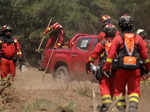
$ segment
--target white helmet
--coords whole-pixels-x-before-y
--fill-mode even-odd
[[[136,33],[137,34],[139,35],[140,33],[144,32],[144,29],[138,29]]]
[[[143,39],[146,39],[147,35],[147,34],[144,29],[138,29],[136,33],[136,34],[140,35]]]

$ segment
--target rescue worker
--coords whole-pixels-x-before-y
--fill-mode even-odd
[[[147,71],[147,73],[150,69],[150,63],[144,42],[144,41],[140,36],[133,33],[134,26],[132,17],[127,15],[124,15],[119,18],[119,26],[121,30],[121,34],[116,36],[113,40],[110,50],[110,51],[107,57],[106,62],[103,68],[104,71],[106,72],[110,72],[112,61],[113,63],[113,59],[117,58],[118,60],[118,68],[115,74],[114,81],[114,95],[115,99],[118,99],[120,95],[124,90],[124,89],[127,84],[129,99],[129,112],[137,112],[140,95],[140,73],[139,64],[140,66],[139,59],[142,58]],[[120,111],[123,112],[125,112],[125,110]]]
[[[120,103],[122,107],[121,108],[125,108],[126,107],[126,103],[125,103],[126,101],[125,101],[125,88],[124,88],[124,91],[122,96],[118,102],[117,105],[117,109],[120,110]],[[103,27],[105,27],[105,25],[110,24],[111,23],[111,17],[109,15],[104,15],[101,17],[101,20],[100,20],[103,23]],[[105,36],[106,35],[104,31],[100,32],[99,36],[98,36],[98,42],[100,42],[102,39],[105,38]],[[118,35],[120,32],[119,31],[116,31],[116,35]],[[111,93],[111,96],[113,96],[113,92]],[[111,78],[111,82],[113,82]],[[113,85],[112,83],[111,85]],[[112,92],[113,90],[111,90]],[[113,74],[115,74],[113,73]],[[111,89],[113,89],[111,88]]]
[[[58,48],[62,47],[64,39],[64,30],[62,26],[63,25],[61,25],[57,22],[49,26],[48,27],[44,32],[43,34],[46,35],[50,32],[50,36],[47,42],[45,49],[46,50],[50,48]],[[43,71],[44,71],[44,70],[43,66],[47,66],[44,58],[48,58],[44,56],[42,56],[41,61],[41,63],[38,69],[38,70]]]
[[[61,25],[57,22],[49,26],[48,27],[44,32],[43,34],[45,35],[49,33],[47,32],[51,32],[50,36],[51,35],[49,38],[45,48],[47,49],[50,48],[60,48],[62,46],[64,39],[64,30],[62,26],[63,25]]]
[[[111,17],[108,15],[103,15],[100,20],[103,25],[102,26],[104,29],[105,25],[110,24],[111,24]],[[98,42],[99,42],[105,37],[105,33],[103,31],[99,33],[98,38]]]
[[[148,54],[149,54],[149,49],[148,51],[149,48],[148,43],[149,45],[147,38],[146,39],[147,35],[147,34],[144,29],[138,29],[136,33],[137,34],[141,36],[144,40],[145,44],[146,45]],[[141,84],[145,82],[144,81],[146,78],[149,84],[150,82],[150,77],[147,76],[150,74],[145,74],[145,69],[142,65],[141,67],[141,77],[142,75],[141,80]]]
[[[0,65],[1,71],[1,76],[2,82],[6,82],[6,84],[8,80],[7,78],[9,73],[12,79],[13,81],[16,73],[16,71],[15,64],[17,60],[18,57],[20,62],[21,60],[22,62],[22,54],[20,45],[17,39],[13,37],[12,36],[12,29],[9,25],[5,25],[2,27],[4,34],[2,38],[0,38],[0,53],[1,61]]]
[[[88,64],[93,63],[94,63],[94,61],[98,58],[99,58],[99,62],[98,64],[101,69],[102,69],[103,66],[105,61],[106,61],[106,57],[108,54],[111,44],[113,37],[115,37],[116,33],[117,30],[115,26],[111,24],[107,24],[104,28],[105,37],[97,44],[93,52],[89,58],[87,66],[88,66],[88,69],[90,69],[90,65]],[[101,72],[102,73],[97,74],[96,78],[97,78],[98,81],[99,79],[99,85],[100,91],[102,98],[102,106],[98,109],[101,109],[98,111],[102,112],[106,112],[107,111],[109,106],[111,105],[112,101],[111,97],[113,94],[112,95],[113,89],[112,83],[113,84],[112,82],[113,80],[112,76],[111,78],[109,78],[106,76]]]

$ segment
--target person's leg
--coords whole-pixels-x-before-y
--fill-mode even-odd
[[[2,79],[6,79],[7,78],[8,70],[8,60],[4,59],[6,58],[1,58],[1,77]]]
[[[102,104],[99,110],[100,112],[104,112],[108,111],[109,108],[112,102],[111,94],[110,89],[110,81],[109,83],[110,80],[106,77],[104,76],[101,81],[99,85],[101,97],[102,99]]]
[[[114,99],[119,101],[117,103],[117,105],[116,103],[117,108],[119,111],[120,112],[125,112],[126,108],[125,96],[125,92],[126,80],[127,76],[126,75],[126,71],[121,69],[118,69],[115,75],[114,80]],[[121,93],[123,94],[121,95],[123,96],[119,97]],[[119,100],[117,99],[120,98]]]
[[[1,70],[1,83],[4,87],[6,85],[7,81],[8,67],[8,60],[4,58],[1,58],[1,63],[0,64],[1,68],[0,66]]]
[[[12,61],[14,60],[9,60],[9,68],[10,72],[9,70],[11,77],[12,82],[13,81],[16,74],[16,67],[14,62]]]
[[[140,95],[140,76],[141,78],[140,74],[140,70],[139,69],[130,71],[129,70],[128,77],[129,75],[128,80],[128,87],[129,101],[129,112],[137,112],[138,111],[138,107]]]
[[[49,60],[50,55],[46,55],[45,57],[45,54],[50,54],[47,52],[50,52],[46,50],[50,49],[54,47],[54,42],[53,44],[54,39],[53,38],[49,38],[46,45],[45,50],[44,50],[42,55],[41,56],[41,60],[39,65],[39,69],[37,70],[44,71],[47,65],[47,61]]]
[[[147,82],[150,86],[150,74],[149,77],[147,78]]]

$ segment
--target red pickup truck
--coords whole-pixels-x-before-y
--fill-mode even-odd
[[[88,59],[88,58],[92,51],[95,47],[98,42],[97,35],[92,35],[84,34],[78,33],[80,34],[76,34],[72,39],[73,39],[73,45],[70,43],[68,48],[62,48],[52,49],[48,49],[44,51],[44,57],[42,63],[42,67],[46,69],[46,72],[50,72],[54,74],[53,75],[61,74],[65,75],[79,74],[85,74],[86,72],[86,63]],[[71,40],[70,42],[72,42]]]

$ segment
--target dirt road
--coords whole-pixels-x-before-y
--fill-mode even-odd
[[[96,97],[93,103],[100,104],[101,101],[99,96],[99,92],[98,85],[89,81],[72,81],[56,80],[50,75],[52,74],[44,74],[45,73],[39,71],[34,68],[25,68],[23,72],[17,71],[17,74],[16,79],[14,84],[15,92],[11,93],[12,96],[10,101],[6,104],[0,106],[0,112],[93,112],[93,104],[92,89],[94,88],[96,95]],[[139,112],[149,112],[150,106],[150,96],[149,98],[150,90],[150,86],[146,86],[142,88],[142,94]],[[43,77],[44,75],[45,75],[44,80]]]

